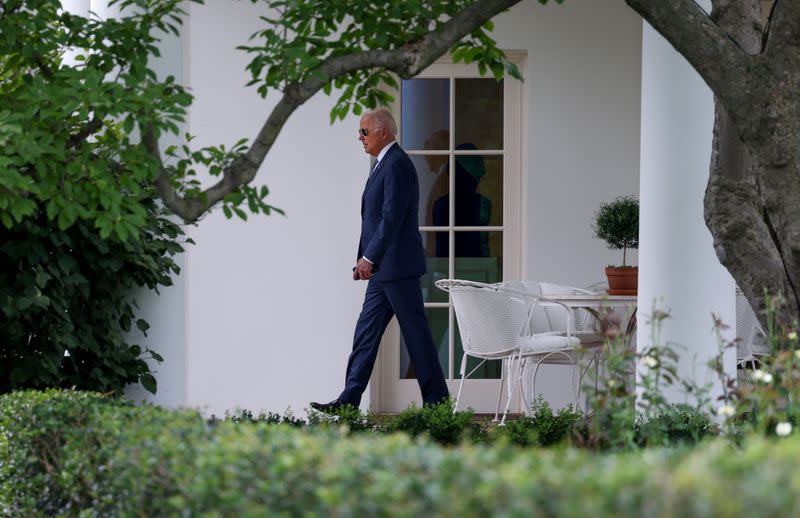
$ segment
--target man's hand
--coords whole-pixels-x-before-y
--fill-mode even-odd
[[[362,257],[362,258],[358,260],[356,267],[353,273],[353,280],[368,280],[373,276],[372,269],[372,263],[371,263]]]

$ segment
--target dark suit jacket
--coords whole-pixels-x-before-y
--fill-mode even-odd
[[[418,225],[419,186],[417,172],[411,160],[398,144],[393,144],[378,164],[368,180],[362,196],[362,223],[358,254],[358,259],[366,255],[376,266],[376,272],[373,278],[379,281],[392,280],[420,276],[426,272],[425,257]]]

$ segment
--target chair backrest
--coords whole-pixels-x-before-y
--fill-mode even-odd
[[[535,281],[513,280],[508,280],[497,284],[497,286],[517,292],[525,293],[538,298],[541,294],[539,283]],[[530,320],[531,327],[528,331],[528,335],[538,332],[547,332],[552,330],[544,307],[538,304],[534,306],[532,316]]]
[[[539,282],[540,292],[543,297],[550,295],[573,295],[588,294],[592,292],[574,287],[561,285],[547,282]],[[567,332],[567,326],[568,314],[560,307],[546,306],[545,311],[551,330],[562,332]],[[593,317],[583,309],[573,309],[573,323],[575,331],[592,331]]]
[[[486,285],[462,285],[454,284],[449,289],[465,353],[470,355],[489,356],[511,352],[519,347],[519,339],[528,319],[529,311],[535,299],[516,295],[503,291],[501,287]]]

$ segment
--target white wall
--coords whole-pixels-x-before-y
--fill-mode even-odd
[[[360,224],[360,195],[370,164],[357,139],[357,119],[329,125],[330,98],[320,95],[298,110],[288,122],[261,169],[256,184],[268,184],[271,202],[285,210],[288,216],[252,217],[246,222],[226,220],[219,210],[208,216],[191,232],[197,243],[188,253],[187,344],[188,404],[206,407],[209,412],[219,413],[235,407],[281,411],[289,407],[298,413],[312,400],[329,401],[341,392],[355,322],[366,284],[351,281]],[[245,89],[247,56],[233,48],[247,42],[247,37],[261,26],[257,17],[262,11],[248,3],[209,2],[204,6],[191,5],[189,69],[191,85],[197,100],[192,107],[189,132],[198,136],[197,146],[233,142],[242,137],[253,138],[278,96],[262,100],[253,88]]]
[[[560,5],[552,3],[542,7],[536,0],[521,4],[497,19],[496,31],[499,44],[506,48],[528,48],[528,125],[526,178],[527,220],[525,275],[529,278],[582,286],[605,279],[604,267],[609,264],[621,264],[623,252],[608,250],[603,242],[594,239],[591,227],[594,214],[601,202],[611,200],[622,194],[638,194],[641,63],[641,19],[622,2],[610,0],[573,0]]]

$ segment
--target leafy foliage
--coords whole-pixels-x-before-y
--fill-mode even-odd
[[[307,424],[304,419],[294,416],[292,412],[288,410],[283,414],[279,414],[272,412],[264,412],[254,415],[252,411],[245,409],[240,409],[234,412],[226,412],[223,419],[238,423],[256,423],[279,424],[285,424],[296,427],[301,427]],[[216,416],[212,416],[210,421],[213,425],[220,421]]]
[[[239,47],[254,56],[246,68],[253,75],[249,85],[256,85],[260,94],[265,97],[271,90],[285,91],[287,85],[300,83],[313,76],[325,81],[324,91],[329,95],[336,87],[340,92],[337,102],[331,112],[331,122],[345,118],[349,112],[359,116],[364,109],[372,109],[390,103],[393,99],[387,88],[399,88],[394,75],[382,68],[362,68],[333,79],[326,76],[320,66],[332,59],[372,50],[396,50],[421,39],[428,31],[440,31],[448,20],[473,3],[469,0],[391,0],[350,0],[334,2],[323,2],[316,0],[251,0],[255,3],[264,4],[272,14],[261,18],[267,27],[251,35],[251,44]],[[499,80],[506,72],[520,79],[520,72],[505,56],[488,34],[494,25],[490,22],[451,47],[454,62],[476,62],[482,74],[489,70]]]
[[[176,33],[182,11],[177,0],[123,0],[115,2],[127,15],[107,20],[77,16],[62,9],[60,0],[9,0],[0,4],[0,149],[0,315],[0,335],[0,392],[23,387],[75,387],[104,391],[119,391],[128,383],[140,382],[153,393],[157,385],[145,359],[161,360],[160,356],[146,347],[128,344],[126,334],[134,325],[146,333],[149,324],[135,316],[134,288],[167,286],[178,269],[172,257],[183,250],[178,241],[184,232],[166,217],[155,198],[156,162],[141,145],[137,131],[151,127],[155,135],[177,131],[192,97],[170,77],[158,79],[147,63],[159,54],[157,34]]]
[[[123,242],[130,236],[137,238],[149,215],[141,202],[141,193],[151,187],[157,173],[156,163],[133,135],[136,128],[151,127],[157,136],[165,131],[177,132],[192,98],[171,76],[160,81],[148,66],[148,59],[159,54],[155,32],[176,32],[181,12],[178,0],[123,0],[115,3],[126,9],[127,16],[106,20],[76,16],[62,9],[60,0],[8,0],[0,6],[0,113],[0,220],[7,230],[27,217],[38,219],[43,215],[63,232],[78,221],[90,221],[104,239],[114,233]]]
[[[637,444],[644,446],[661,446],[694,445],[708,437],[718,435],[719,431],[717,425],[713,423],[709,414],[695,407],[684,405],[675,405],[651,417],[640,416],[635,425],[635,435]]]
[[[139,191],[156,185],[166,204],[188,221],[195,221],[219,201],[226,217],[246,219],[248,213],[283,213],[265,200],[270,190],[250,184],[285,119],[270,125],[267,139],[249,146],[244,138],[227,148],[223,145],[192,149],[190,134],[160,155],[157,138],[167,133],[178,135],[193,96],[171,76],[158,78],[149,64],[159,55],[159,42],[166,34],[177,34],[184,12],[180,0],[111,0],[122,14],[110,19],[80,16],[61,9],[60,0],[9,0],[0,7],[0,197],[0,221],[7,228],[35,214],[39,203],[47,205],[47,217],[64,230],[77,220],[92,221],[104,237],[114,233],[123,241],[130,234],[135,240],[146,215],[135,199]],[[331,113],[331,121],[391,102],[390,88],[398,88],[396,76],[374,62],[353,65],[329,78],[323,65],[338,58],[358,56],[365,52],[417,50],[428,31],[440,31],[450,19],[474,3],[468,0],[407,1],[351,0],[330,3],[317,0],[251,0],[263,7],[265,28],[252,35],[249,44],[239,47],[253,57],[247,68],[261,96],[275,90],[292,99],[291,87],[311,89],[286,115],[321,88],[330,95],[336,87],[339,97]],[[447,41],[456,62],[476,63],[482,73],[489,71],[499,79],[507,72],[519,78],[519,71],[508,61],[489,35],[493,25],[490,21],[460,41]],[[198,171],[207,172],[219,188],[211,200],[198,177]],[[310,79],[318,80],[312,87],[303,83]]]
[[[413,404],[387,423],[384,428],[386,432],[404,432],[412,436],[424,434],[440,444],[447,445],[457,444],[464,439],[480,440],[484,433],[480,425],[474,422],[472,411],[453,412],[453,403],[449,400],[438,404],[424,407],[420,409]]]
[[[133,406],[112,398],[86,392],[50,390],[45,392],[23,391],[0,396],[0,513],[4,516],[162,516],[165,501],[176,492],[177,478],[175,467],[191,463],[208,437],[208,428],[195,411],[169,411],[149,406]],[[91,514],[81,514],[83,509],[91,510]]]
[[[770,347],[769,355],[759,356],[758,364],[750,364],[741,369],[738,383],[726,377],[720,361],[715,362],[715,367],[726,389],[718,402],[717,413],[724,421],[726,430],[731,436],[752,431],[768,437],[795,434],[800,422],[800,345],[797,321],[785,322],[780,320],[781,310],[786,301],[783,297],[766,294],[767,306],[765,310],[766,330],[766,339]],[[732,348],[736,346],[735,341],[724,346]]]
[[[532,404],[531,414],[521,416],[517,419],[509,420],[504,428],[497,428],[500,434],[508,437],[512,443],[522,446],[553,446],[567,439],[578,425],[583,417],[583,413],[570,406],[561,409],[555,413],[547,402],[540,397]]]
[[[0,514],[7,516],[259,516],[263,515],[378,516],[672,516],[743,516],[755,509],[767,516],[792,516],[800,505],[800,494],[790,490],[797,479],[796,459],[800,456],[800,440],[796,437],[778,441],[750,437],[737,452],[724,441],[703,442],[695,447],[606,454],[564,448],[551,450],[523,449],[503,443],[487,446],[462,445],[447,448],[402,434],[379,436],[361,434],[349,436],[334,427],[299,429],[282,425],[222,422],[210,428],[196,412],[127,405],[95,395],[71,391],[26,392],[0,396]]]
[[[622,196],[611,202],[601,204],[595,216],[595,222],[593,228],[596,238],[606,241],[609,249],[623,249],[623,266],[626,266],[626,253],[628,248],[638,248],[639,238],[639,205],[638,198],[634,196]]]
[[[153,199],[139,197],[136,202],[143,208],[146,219],[137,231],[141,238],[121,241],[110,236],[104,239],[90,222],[76,221],[63,231],[47,218],[43,207],[35,217],[28,217],[0,234],[0,337],[0,393],[20,388],[69,387],[102,391],[120,391],[126,384],[140,382],[151,392],[156,392],[156,382],[145,359],[160,361],[161,357],[149,348],[130,344],[126,335],[134,325],[145,334],[149,326],[146,321],[136,318],[132,291],[138,287],[155,288],[172,284],[171,275],[180,271],[172,257],[183,250],[177,240],[184,233],[177,225],[165,218]]]

